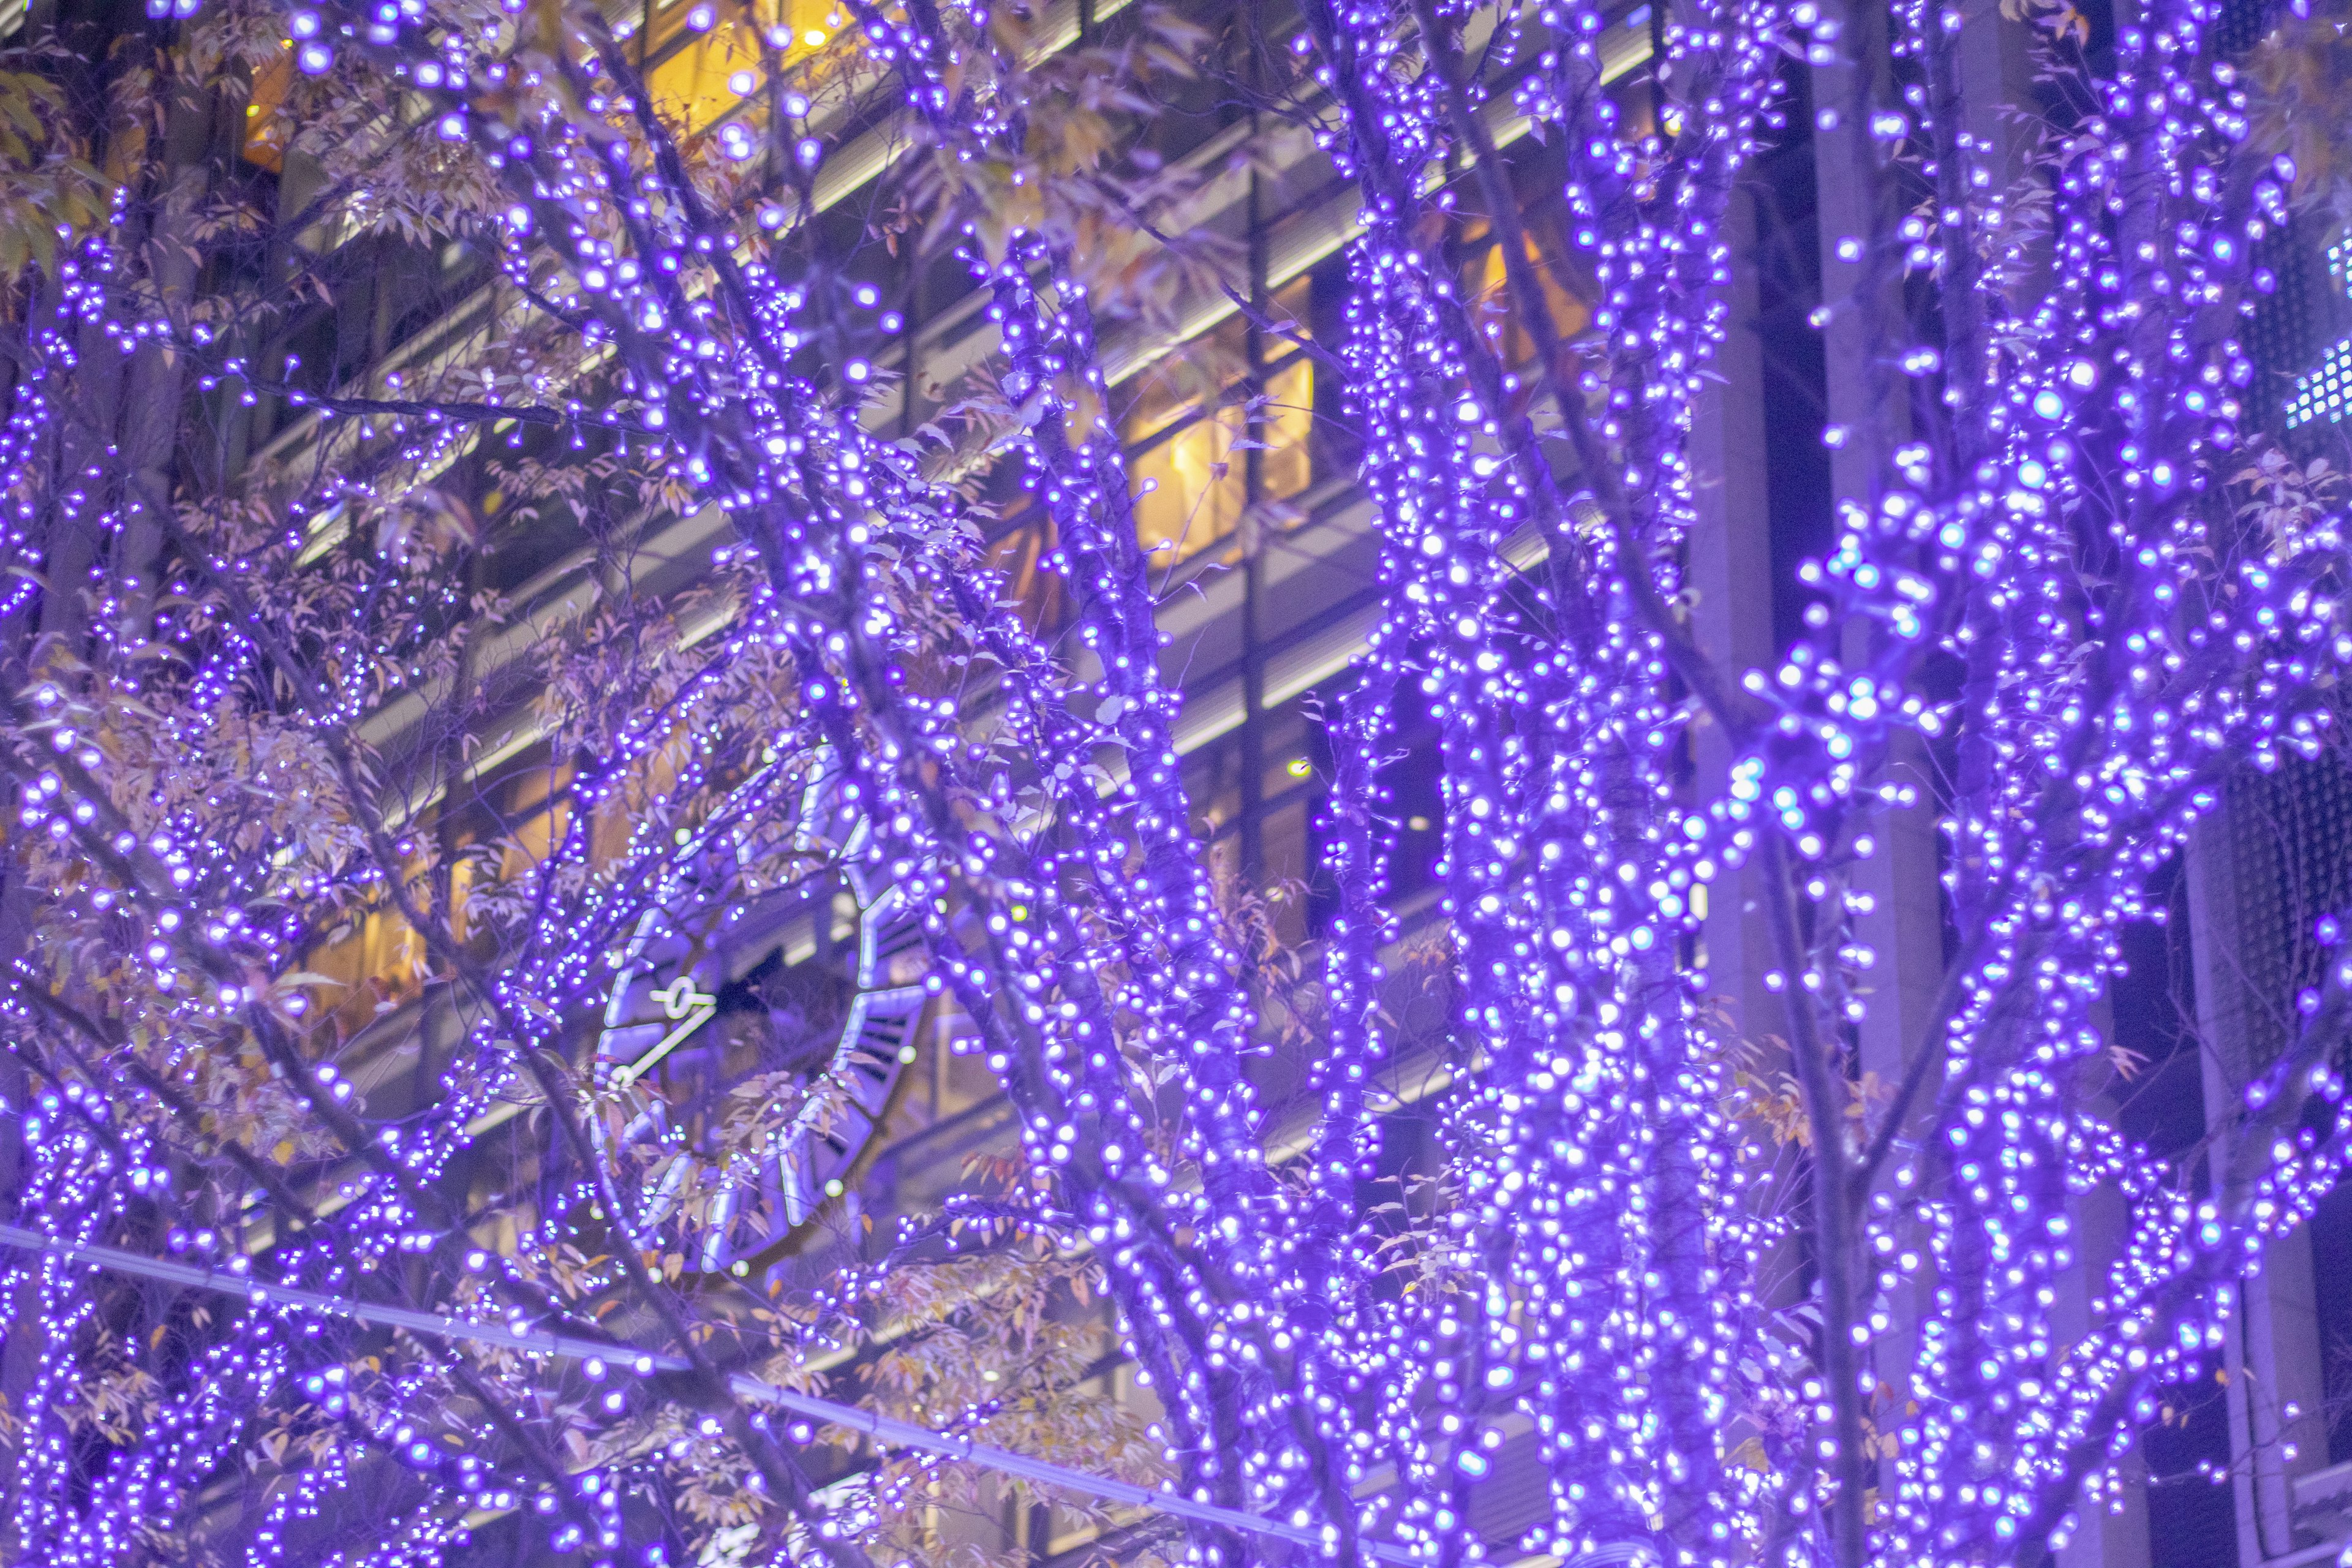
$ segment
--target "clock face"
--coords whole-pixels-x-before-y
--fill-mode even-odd
[[[804,789],[792,848],[805,875],[748,897],[739,853],[715,837],[688,847],[688,872],[671,899],[646,914],[617,959],[597,1047],[599,1080],[622,1092],[629,1119],[619,1139],[644,1176],[639,1209],[644,1228],[676,1226],[691,1268],[748,1272],[750,1260],[779,1246],[845,1183],[879,1128],[905,1068],[914,1059],[916,1029],[929,994],[919,921],[896,884],[864,866],[867,823],[822,773]]]

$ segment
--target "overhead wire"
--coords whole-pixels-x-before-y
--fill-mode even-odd
[[[69,1242],[20,1226],[0,1223],[0,1245],[138,1277],[245,1299],[248,1305],[316,1313],[452,1341],[493,1345],[527,1353],[627,1366],[643,1375],[688,1371],[684,1357],[540,1330],[517,1328],[265,1281],[234,1270],[153,1257],[104,1245]],[[737,1397],[863,1434],[877,1445],[924,1451],[1033,1482],[1251,1534],[1275,1537],[1320,1552],[1336,1546],[1322,1532],[1160,1489],[1084,1472],[853,1406],[803,1394],[737,1372],[726,1380]],[[1425,1561],[1407,1549],[1386,1542],[1363,1542],[1361,1552],[1379,1562],[1411,1565]]]

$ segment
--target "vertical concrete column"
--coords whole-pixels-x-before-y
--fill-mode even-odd
[[[2035,101],[2028,24],[2003,16],[2000,0],[1958,0],[1961,25],[1955,46],[1969,146],[1971,188],[1986,202],[2008,203],[2013,185],[2027,174],[2022,154],[2032,146],[2031,122],[2008,111],[2032,109]],[[2127,1243],[2130,1217],[2121,1193],[2110,1185],[2087,1194],[2072,1205],[2078,1260],[2060,1282],[2054,1325],[2061,1355],[2103,1324],[2110,1277]],[[2147,1568],[2150,1559],[2144,1454],[2136,1446],[2120,1468],[2117,1494],[2084,1500],[2066,1543],[2057,1554],[2058,1568]],[[2087,1113],[2112,1122],[2119,1112],[2115,1068],[2105,1060],[2086,1064],[2079,1092]],[[2092,1021],[2103,1039],[2113,1040],[2112,1009],[2102,1000]],[[2022,291],[2030,300],[2046,281],[2039,273],[2028,275]]]
[[[1685,546],[1685,584],[1695,595],[1694,633],[1701,647],[1735,677],[1773,662],[1772,572],[1760,342],[1755,328],[1758,290],[1752,257],[1756,227],[1753,204],[1743,191],[1729,205],[1725,238],[1735,258],[1727,300],[1730,324],[1714,366],[1721,377],[1696,406],[1690,445],[1696,522]],[[1709,889],[1702,940],[1710,993],[1727,998],[1737,1029],[1748,1041],[1785,1031],[1780,1002],[1764,984],[1773,964],[1766,913],[1759,900],[1753,867],[1721,875]],[[1690,733],[1698,798],[1721,798],[1733,758],[1724,731],[1701,715]]]
[[[1811,78],[1827,413],[1832,442],[1832,502],[1840,511],[1874,509],[1894,452],[1910,435],[1906,377],[1885,374],[1885,362],[1901,348],[1900,253],[1871,255],[1900,245],[1868,121],[1872,104],[1889,100],[1887,11],[1881,0],[1834,0],[1823,9],[1838,23],[1838,37],[1811,57]],[[1892,1090],[1928,1032],[1944,965],[1934,782],[1921,750],[1906,744],[1889,761],[1889,781],[1911,788],[1913,804],[1884,811],[1874,825],[1874,850],[1852,879],[1870,907],[1854,921],[1856,937],[1874,955],[1859,982],[1867,1011],[1853,1033],[1861,1071]],[[1900,1288],[1888,1299],[1889,1324],[1878,1336],[1877,1373],[1901,1402],[1916,1351],[1917,1310]],[[1851,668],[1868,658],[1871,627],[1851,626],[1843,654]],[[1898,1153],[1880,1177],[1882,1190],[1908,1162]],[[1874,1256],[1863,1261],[1873,1274],[1882,1261]]]
[[[2240,1283],[2227,1331],[2224,1354],[2239,1568],[2252,1568],[2311,1542],[2297,1537],[2290,1522],[2293,1480],[2326,1465],[2325,1391],[2309,1231],[2306,1226],[2271,1245],[2260,1274]],[[2208,1141],[2209,1193],[2231,1156],[2231,1132],[2243,1104],[2243,1091],[2274,1048],[2259,1022],[2273,1015],[2285,999],[2252,996],[2240,960],[2245,940],[2238,861],[2229,830],[2229,805],[2193,836],[2187,857],[2192,966]]]
[[[1900,399],[1874,402],[1873,366],[1900,345],[1872,341],[1874,312],[1862,294],[1870,278],[1865,254],[1874,244],[1895,245],[1884,191],[1860,101],[1860,77],[1883,77],[1887,67],[1885,9],[1874,0],[1842,0],[1829,8],[1842,21],[1840,42],[1811,69],[1817,118],[1814,139],[1828,422],[1832,433],[1832,506],[1873,508],[1894,450],[1909,434],[1908,408]],[[1888,813],[1857,881],[1874,902],[1858,927],[1876,958],[1867,978],[1869,1009],[1859,1031],[1862,1068],[1891,1082],[1899,1079],[1908,1053],[1925,1035],[1941,970],[1941,930],[1932,782],[1919,756],[1903,753],[1893,761],[1893,776],[1918,793],[1915,806]],[[1897,331],[1902,318],[1897,260],[1880,268],[1877,321]],[[1849,664],[1864,658],[1870,628],[1856,626],[1845,651]]]
[[[2128,1241],[2129,1213],[2120,1190],[2105,1184],[2078,1200],[2073,1208],[2077,1259],[2074,1267],[2060,1279],[2053,1328],[2061,1349],[2080,1342],[2106,1318],[2105,1298],[2114,1269]],[[2136,1445],[2119,1468],[2119,1495],[2082,1500],[2075,1527],[2056,1555],[2056,1568],[2148,1568],[2150,1555],[2144,1453]],[[2110,1062],[2099,1059],[2085,1066],[2080,1092],[2087,1110],[2112,1122],[2117,1112],[2118,1076]],[[2093,1021],[2104,1038],[2113,1038],[2111,1011],[2103,1000]]]

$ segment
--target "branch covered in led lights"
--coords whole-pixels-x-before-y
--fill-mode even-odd
[[[1301,0],[1295,18],[1256,14],[1245,89],[1265,117],[1303,128],[1359,199],[1339,333],[1354,469],[1378,552],[1378,617],[1329,729],[1314,1036],[1294,1065],[1315,1113],[1302,1134],[1267,1094],[1268,981],[1213,869],[1121,438],[1121,274],[1219,182],[1164,169],[1135,121],[1203,39],[1172,12],[855,2],[812,42],[752,10],[696,5],[656,41],[601,13],[410,0],[157,18],[140,46],[173,69],[276,60],[278,87],[365,128],[345,217],[426,234],[483,259],[463,331],[325,382],[256,348],[282,308],[262,290],[204,300],[175,258],[244,263],[252,214],[207,219],[155,163],[26,276],[1,464],[10,689],[0,764],[22,792],[0,919],[10,1078],[9,1551],[65,1563],[207,1554],[450,1563],[517,1543],[597,1563],[679,1563],[707,1551],[833,1564],[946,1548],[919,1521],[979,1484],[887,1442],[925,1429],[930,1455],[1061,1445],[1027,1479],[1106,1469],[1108,1496],[1183,1499],[1150,1550],[1227,1565],[1543,1555],[1568,1563],[2037,1562],[2105,1500],[2155,1396],[2198,1368],[2264,1247],[2334,1184],[2351,973],[2328,921],[2294,1026],[2221,1132],[2210,1192],[2102,1113],[2094,1074],[2126,940],[2234,778],[2333,765],[2339,668],[2352,656],[2336,495],[2256,451],[2243,325],[2295,172],[2254,137],[2249,80],[2211,0],[2165,0],[2121,29],[2096,71],[2053,29],[2046,135],[1998,162],[1953,13],[1748,0],[1681,5],[1656,19],[1643,80],[1607,65],[1622,18],[1584,1]],[[1788,135],[1789,64],[1885,39],[1855,105],[1822,111],[1870,211],[1911,215],[1854,246],[1882,463],[1839,497],[1801,631],[1767,668],[1736,668],[1710,643],[1685,568],[1697,531],[1720,526],[1692,442],[1728,332],[1731,209]],[[867,1243],[834,1182],[845,1235],[819,1248],[814,1183],[769,1194],[789,1139],[838,1127],[841,1075],[760,1068],[675,1091],[587,1043],[619,1027],[616,984],[677,932],[667,1052],[719,1010],[696,989],[731,921],[790,897],[813,953],[835,944],[835,892],[903,910],[945,1016],[1003,1095],[1013,1180]],[[894,384],[911,410],[916,350],[832,246],[845,189],[894,192],[928,217],[873,220],[969,289],[983,387],[961,446],[885,433]],[[1387,749],[1425,712],[1444,795],[1435,917],[1453,1016],[1437,1041],[1391,1004],[1405,901]],[[1903,813],[1931,813],[1946,836],[1948,953],[1878,953],[1873,879]],[[1777,1016],[1718,1014],[1704,946],[1709,900],[1756,898],[1773,942]],[[1856,1046],[1886,963],[1937,965],[1937,1014],[1874,1100]],[[1395,1178],[1388,1115],[1408,1062],[1443,1066],[1434,1171],[1401,1205],[1367,1198]],[[143,411],[283,400],[286,429],[248,452],[165,441]],[[196,1264],[94,1279],[63,1259],[185,1254],[257,1282],[240,1310],[174,1294]],[[1015,519],[1058,590],[1054,617],[1005,595],[978,541]],[[1544,1506],[1509,1542],[1480,1533],[1480,1501],[1509,1450],[1540,1472]],[[1757,1148],[1756,1052],[1786,1041],[1791,1139]],[[575,554],[508,571],[501,518],[562,516]],[[369,946],[405,945],[415,993],[366,1012]],[[2086,1198],[2113,1194],[2128,1218],[2111,1259],[2083,1235]],[[741,62],[713,121],[677,60]],[[883,1413],[829,1429],[781,1420],[858,1393]],[[763,992],[767,1027],[807,1027],[826,997]],[[1089,1392],[1104,1365],[1129,1367],[1157,1408]],[[2062,1331],[2059,1300],[2095,1267],[2086,1328]],[[1483,237],[1500,274],[1482,300],[1461,247]],[[1697,726],[1728,752],[1720,777],[1696,773]]]

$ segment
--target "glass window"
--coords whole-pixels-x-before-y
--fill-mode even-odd
[[[1267,447],[1262,468],[1266,496],[1279,500],[1298,495],[1310,487],[1313,478],[1310,443],[1315,403],[1314,361],[1302,352],[1265,377],[1266,402],[1262,412],[1262,438]]]
[[[645,76],[656,105],[689,135],[706,129],[758,89],[768,77],[757,30],[772,29],[787,66],[825,48],[846,19],[830,0],[662,0],[651,7],[644,57],[656,58]],[[679,45],[681,34],[694,35]]]
[[[1002,575],[1006,599],[1018,606],[1024,620],[1035,630],[1047,635],[1059,626],[1064,610],[1059,575],[1042,566],[1042,555],[1051,548],[1051,525],[1041,518],[1014,527],[989,546],[990,565]]]
[[[1226,380],[1215,406],[1206,411],[1184,401],[1179,389],[1158,378],[1141,393],[1126,424],[1138,538],[1157,566],[1181,561],[1234,535],[1249,503],[1246,456],[1253,448],[1264,452],[1258,468],[1264,500],[1283,500],[1300,494],[1313,483],[1314,361],[1296,350],[1264,375],[1264,396],[1255,408],[1238,394],[1239,374]]]
[[[729,21],[694,37],[646,73],[646,87],[658,109],[688,134],[707,127],[755,90],[765,76],[758,39],[748,25]],[[709,7],[673,4],[666,19],[674,22],[678,13]]]
[[[1490,241],[1483,247],[1472,268],[1471,285],[1479,318],[1508,365],[1523,364],[1533,357],[1536,347],[1509,289],[1501,242]],[[1527,258],[1532,262],[1552,324],[1562,340],[1571,339],[1584,331],[1591,317],[1587,304],[1559,284],[1531,234],[1523,236]]]
[[[1155,565],[1173,564],[1234,532],[1246,500],[1244,468],[1234,446],[1244,436],[1247,417],[1236,405],[1194,417],[1137,453],[1129,463],[1138,538]]]
[[[500,877],[516,881],[527,876],[551,855],[570,824],[570,766],[549,763],[530,768],[516,776],[508,786],[509,797],[504,816],[509,843],[501,863]]]
[[[246,161],[274,173],[282,171],[284,154],[294,126],[283,110],[292,74],[291,40],[287,40],[288,51],[255,73],[248,101],[242,153]]]

